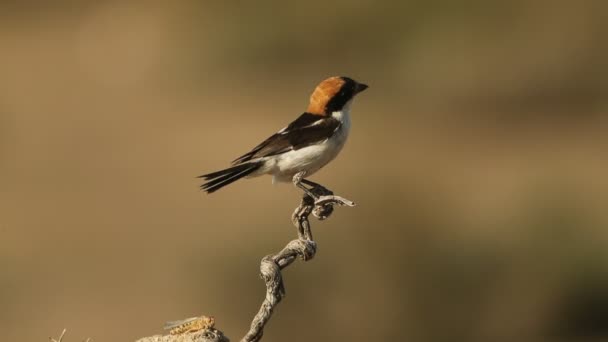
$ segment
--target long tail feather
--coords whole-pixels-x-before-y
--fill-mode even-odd
[[[223,187],[232,183],[239,179],[249,175],[258,169],[263,165],[260,161],[255,163],[246,163],[234,166],[226,169],[200,176],[197,178],[203,178],[207,181],[199,187],[208,193],[211,193],[216,191]]]

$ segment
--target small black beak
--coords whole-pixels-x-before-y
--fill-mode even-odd
[[[355,94],[357,94],[367,89],[368,87],[368,85],[361,83],[357,83],[356,87],[355,88]]]

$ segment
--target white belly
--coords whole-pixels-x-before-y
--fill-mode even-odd
[[[306,177],[310,176],[335,158],[343,147],[347,139],[350,128],[350,120],[348,111],[334,113],[333,115],[343,123],[340,127],[329,139],[321,143],[295,150],[287,152],[276,157],[274,165],[268,172],[273,175],[273,182],[276,181],[290,182],[295,174],[302,171],[306,171]]]

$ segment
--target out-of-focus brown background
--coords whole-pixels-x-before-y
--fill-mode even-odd
[[[596,341],[608,339],[608,66],[608,2],[602,1],[309,1],[293,3],[250,2],[245,3],[185,1],[160,4],[125,1],[37,2],[2,1],[0,9],[0,325],[4,341],[42,341],[68,327],[67,342],[92,337],[94,341],[127,341],[161,332],[162,322],[206,313],[216,316],[217,325],[236,341],[243,335],[263,298],[264,284],[257,276],[260,258],[283,247],[296,234],[289,218],[301,195],[291,185],[272,186],[269,177],[239,182],[209,197],[198,191],[197,175],[219,169],[301,113],[316,82],[333,75],[347,75],[371,85],[354,103],[352,136],[340,157],[312,179],[359,203],[355,209],[338,208],[330,221],[312,223],[319,250],[313,262],[295,264],[284,273],[288,295],[265,332],[267,341]]]

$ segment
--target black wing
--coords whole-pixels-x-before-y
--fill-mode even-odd
[[[297,119],[284,128],[267,139],[247,153],[233,161],[233,164],[239,164],[257,158],[275,155],[287,152],[291,150],[296,150],[327,139],[340,127],[341,122],[331,117],[326,117],[308,113],[304,113]]]

